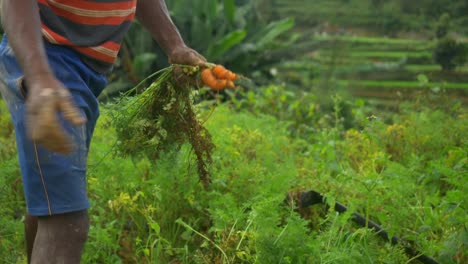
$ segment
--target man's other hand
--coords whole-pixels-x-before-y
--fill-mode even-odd
[[[26,103],[26,127],[28,135],[34,142],[40,144],[48,150],[64,154],[70,153],[73,149],[73,143],[62,127],[59,118],[59,114],[62,114],[65,120],[76,126],[84,124],[86,120],[80,113],[79,109],[75,105],[69,91],[56,79],[52,76],[46,75],[28,81],[28,95]]]

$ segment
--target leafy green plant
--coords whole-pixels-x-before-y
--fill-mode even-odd
[[[243,4],[238,4],[233,0],[213,0],[203,1],[203,4],[196,3],[188,0],[169,2],[169,7],[176,23],[179,27],[182,34],[188,43],[207,57],[211,61],[215,61],[221,63],[238,72],[247,73],[251,66],[257,64],[261,64],[267,54],[272,50],[283,47],[282,42],[278,42],[280,36],[281,36],[295,25],[293,19],[286,19],[270,22],[262,18],[261,13],[258,6],[261,1],[257,0],[253,1],[249,1]],[[247,62],[242,61],[246,56],[250,58]]]
[[[145,155],[155,160],[159,158],[161,153],[177,151],[185,143],[189,143],[197,158],[197,165],[201,180],[205,186],[209,186],[209,173],[207,169],[211,161],[212,150],[214,146],[211,141],[211,136],[197,116],[196,110],[193,103],[193,96],[194,86],[180,81],[184,76],[188,79],[199,72],[198,67],[190,66],[177,66],[188,72],[186,75],[182,73],[180,77],[175,77],[174,67],[168,67],[147,78],[156,78],[142,93],[133,97],[128,97],[130,92],[138,90],[140,85],[144,85],[146,80],[122,97],[115,107],[114,118],[114,125],[116,129],[118,139],[117,152],[125,156],[136,157]]]
[[[441,15],[436,25],[435,34],[436,38],[441,39],[447,36],[451,28],[451,19],[449,14],[447,13],[445,13]]]
[[[349,220],[351,214],[338,215],[320,206],[299,210],[293,205],[284,203],[287,192],[313,189],[324,193],[330,205],[337,200],[378,222],[390,232],[410,241],[421,251],[449,263],[463,263],[466,259],[466,194],[468,186],[464,178],[467,166],[466,141],[463,137],[465,115],[462,109],[455,109],[451,112],[409,107],[391,118],[391,124],[384,123],[378,112],[372,119],[355,109],[356,118],[364,118],[359,128],[344,132],[343,127],[336,125],[336,115],[332,113],[331,122],[315,131],[313,141],[290,136],[288,123],[270,115],[258,113],[262,108],[256,108],[257,114],[222,105],[207,111],[211,114],[205,126],[212,134],[216,145],[210,170],[214,177],[209,191],[204,191],[198,180],[195,167],[190,165],[193,155],[188,147],[182,147],[179,152],[164,155],[156,162],[143,158],[127,159],[111,156],[116,138],[107,107],[103,108],[101,121],[98,125],[90,154],[88,181],[90,199],[93,205],[90,212],[92,226],[82,261],[92,263],[125,262],[150,263],[309,263],[318,259],[325,263],[401,263],[409,261],[403,249],[383,242],[370,230],[353,225]],[[20,220],[12,217],[16,209],[25,205],[19,194],[14,192],[13,184],[19,176],[15,162],[2,160],[0,183],[6,188],[0,191],[1,210],[0,221],[6,227],[0,231],[1,261],[14,262],[24,257],[21,245],[22,225]],[[11,140],[12,134],[3,134],[0,139]]]
[[[25,204],[21,182],[21,176],[18,164],[13,126],[11,122],[9,114],[4,102],[0,97],[0,189],[0,223],[2,227],[0,230],[0,262],[13,263],[23,261],[26,257],[21,253],[24,252],[22,228],[23,228],[22,218],[24,214],[24,209]]]
[[[468,59],[468,49],[465,44],[457,42],[454,38],[447,36],[445,38],[439,39],[435,48],[433,55],[435,62],[441,65],[442,69],[447,70],[454,70],[457,66],[465,64]]]

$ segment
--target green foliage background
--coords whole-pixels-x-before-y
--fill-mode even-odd
[[[378,1],[356,0],[314,1],[275,0],[237,1],[229,0],[191,1],[167,1],[174,19],[188,43],[209,58],[251,78],[237,91],[206,98],[206,90],[200,89],[197,112],[212,135],[216,146],[210,171],[214,180],[209,191],[205,191],[199,182],[193,154],[187,146],[177,152],[163,155],[157,162],[144,158],[123,158],[114,156],[116,137],[112,122],[112,106],[102,103],[102,115],[93,139],[88,166],[88,190],[92,206],[90,213],[92,226],[82,263],[412,263],[403,248],[381,241],[373,231],[352,224],[350,213],[340,215],[320,204],[303,211],[284,202],[287,196],[310,190],[324,193],[328,206],[338,201],[382,225],[392,235],[397,235],[425,254],[434,257],[442,263],[466,263],[468,256],[467,176],[468,162],[468,118],[464,99],[467,86],[464,65],[453,71],[442,71],[432,61],[432,53],[437,43],[433,39],[437,20],[444,13],[450,13],[452,26],[448,33],[456,36],[466,31],[465,1]],[[0,263],[25,263],[22,219],[25,206],[16,154],[14,132],[4,103],[0,99]],[[166,65],[164,55],[136,22],[127,39],[104,99],[130,87],[153,71]],[[340,31],[344,25],[365,29],[367,34],[327,36],[337,26]],[[352,97],[355,86],[366,87],[373,97]],[[424,35],[420,38],[387,38],[416,31]],[[410,89],[418,91],[409,98],[403,98]],[[330,28],[320,23],[325,20],[334,25]],[[390,101],[379,96],[392,94]]]

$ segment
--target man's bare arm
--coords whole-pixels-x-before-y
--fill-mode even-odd
[[[9,39],[9,43],[15,54],[17,60],[24,72],[27,82],[34,83],[35,79],[47,76],[52,76],[52,72],[46,58],[41,32],[41,25],[38,7],[37,0],[2,0],[2,21],[3,27]]]
[[[180,34],[170,17],[170,15],[164,0],[138,0],[136,15],[141,24],[148,30],[169,58],[169,62],[179,64],[201,65],[205,63],[206,59],[195,51],[187,47]]]
[[[63,113],[64,117],[74,125],[80,125],[86,122],[74,104],[70,93],[55,76],[48,62],[41,32],[41,24],[37,0],[2,0],[2,20],[3,26],[8,38],[9,43],[22,70],[28,87],[28,97],[26,101],[26,127],[30,139],[39,144],[52,151],[63,153],[68,153],[72,151],[73,144],[62,128],[57,115],[59,113]]]

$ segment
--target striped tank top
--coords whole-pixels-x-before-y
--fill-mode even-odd
[[[38,0],[42,27],[42,35],[49,43],[67,46],[73,49],[79,53],[86,64],[96,71],[102,73],[107,73],[111,68],[117,57],[118,52],[125,33],[127,32],[135,15],[136,5],[137,0]]]

